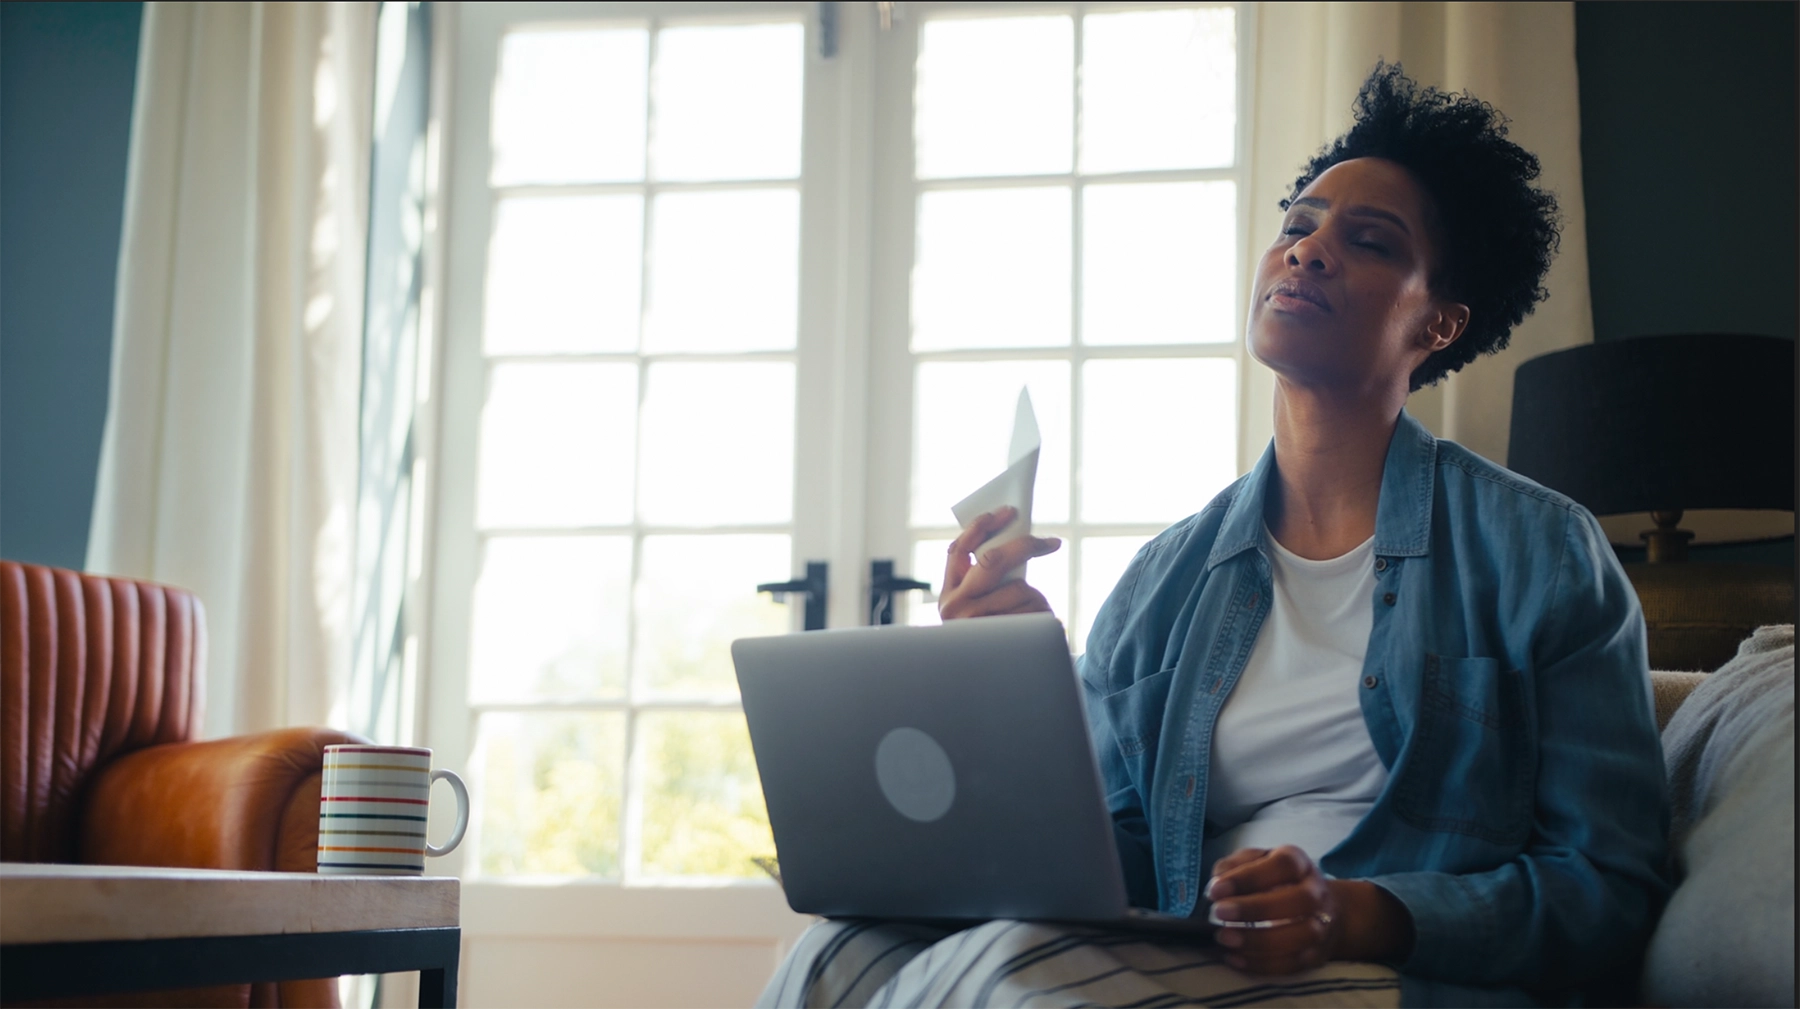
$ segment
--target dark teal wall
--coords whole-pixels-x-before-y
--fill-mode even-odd
[[[1780,2],[1621,2],[1576,2],[1577,47],[1589,268],[1596,340],[1679,332],[1736,332],[1795,337],[1800,266],[1796,226],[1800,188],[1800,116],[1796,100],[1796,3]]]
[[[113,303],[142,3],[0,3],[0,557],[78,568],[83,566],[109,382]]]

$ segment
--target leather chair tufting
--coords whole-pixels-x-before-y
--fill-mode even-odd
[[[204,607],[194,595],[181,589],[0,560],[0,860],[314,872],[323,747],[365,739],[323,728],[292,728],[208,741],[194,741],[202,716],[206,637]],[[60,1000],[55,1005],[211,1006],[337,1006],[335,980],[317,980],[137,993],[100,999]]]

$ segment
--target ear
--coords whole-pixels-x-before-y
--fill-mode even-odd
[[[1470,317],[1470,311],[1466,305],[1450,302],[1438,302],[1419,335],[1419,345],[1429,353],[1440,351],[1454,343],[1466,330]]]

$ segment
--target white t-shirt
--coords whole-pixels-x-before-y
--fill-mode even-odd
[[[1215,727],[1207,800],[1203,871],[1234,850],[1294,844],[1316,860],[1345,838],[1370,808],[1388,778],[1361,713],[1359,694],[1377,587],[1372,538],[1340,557],[1322,561],[1307,560],[1283,548],[1264,528],[1273,570],[1273,608],[1260,630],[1243,673],[1221,711]]]

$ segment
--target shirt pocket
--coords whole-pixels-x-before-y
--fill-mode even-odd
[[[1420,709],[1411,742],[1411,754],[1396,790],[1396,813],[1420,829],[1460,833],[1507,846],[1521,845],[1529,836],[1534,818],[1536,757],[1535,720],[1525,675],[1516,670],[1504,670],[1494,658],[1450,658],[1426,655]]]
[[[1103,702],[1128,774],[1141,796],[1147,796],[1169,690],[1175,670],[1171,667],[1141,679],[1125,689],[1107,696]]]

